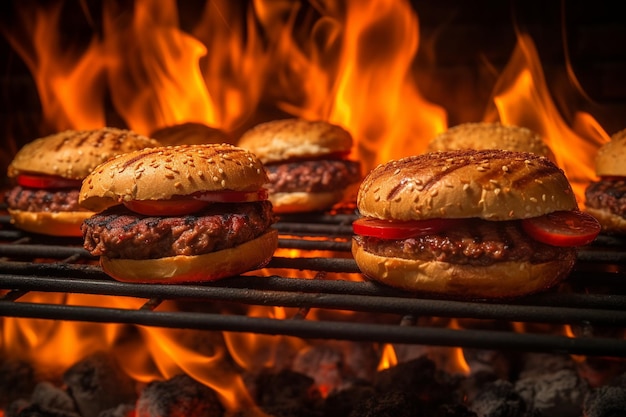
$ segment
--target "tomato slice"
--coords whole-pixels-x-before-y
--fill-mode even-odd
[[[17,177],[17,182],[20,186],[32,188],[80,188],[82,183],[81,180],[70,179],[58,176],[30,174],[19,174]]]
[[[225,203],[248,202],[267,200],[268,196],[268,190],[263,188],[259,190],[250,192],[231,191],[209,192],[200,192],[190,195],[193,199],[205,202],[220,202]]]
[[[123,203],[129,210],[143,215],[154,216],[176,216],[188,214],[198,211],[206,207],[209,203],[202,201],[190,199],[174,199],[170,200],[136,200],[128,201]]]
[[[597,220],[592,216],[586,213],[579,211],[559,211],[538,217],[526,219],[522,220],[522,225],[525,231],[533,238],[541,242],[555,246],[581,246],[591,243],[601,231],[601,226]]]
[[[352,225],[354,233],[360,235],[386,239],[404,239],[412,237],[438,233],[439,232],[453,227],[463,221],[462,219],[446,219],[440,218],[410,221],[403,221],[385,220],[365,217],[355,220]]]
[[[140,214],[152,216],[178,216],[193,213],[201,210],[212,203],[240,203],[266,200],[268,197],[268,192],[265,188],[260,190],[251,192],[226,191],[214,192],[198,192],[186,197],[177,198],[173,198],[169,200],[135,200],[124,202],[124,205],[130,210]]]

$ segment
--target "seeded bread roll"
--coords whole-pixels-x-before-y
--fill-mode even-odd
[[[264,166],[254,154],[230,144],[199,144],[162,147],[129,153],[100,165],[83,181],[79,199],[81,205],[98,212],[82,224],[85,249],[99,258],[103,270],[118,281],[149,283],[173,283],[210,281],[236,275],[266,265],[273,255],[278,243],[278,232],[271,227],[275,221],[265,184],[268,179]]]
[[[573,230],[555,232],[559,225],[586,215],[580,213],[574,193],[562,170],[547,158],[532,153],[501,150],[477,150],[465,149],[427,153],[387,162],[373,169],[362,182],[357,197],[357,207],[361,217],[353,223],[352,255],[364,276],[390,286],[426,295],[452,299],[490,299],[519,297],[548,289],[565,279],[575,264],[577,243],[565,244],[550,234],[568,234]],[[549,226],[528,232],[529,228],[538,224]],[[592,219],[588,215],[580,220]],[[588,240],[596,237],[590,233]]]
[[[596,174],[599,176],[626,176],[626,147],[626,128],[612,135],[611,140],[602,145],[599,149],[596,156],[595,163]]]
[[[462,218],[475,217],[490,220],[507,220],[529,218],[559,210],[577,210],[577,202],[571,186],[562,171],[546,158],[534,154],[497,150],[462,150],[460,151],[438,152],[409,157],[378,166],[370,172],[361,184],[358,195],[360,213],[365,216],[403,220],[418,220],[443,217]]]
[[[525,152],[529,152],[546,157],[555,162],[555,157],[551,149],[537,133],[527,128],[513,125],[505,125],[497,123],[478,122],[480,123],[465,123],[453,127],[435,137],[428,145],[428,151],[439,151],[463,149],[498,149]]]
[[[117,155],[145,148],[161,146],[159,142],[154,139],[138,134],[132,131],[110,127],[100,129],[90,130],[68,130],[37,139],[25,145],[15,156],[8,168],[8,177],[15,177],[21,173],[33,173],[59,176],[70,179],[82,180],[98,165]]]
[[[258,156],[264,164],[287,161],[293,159],[307,159],[335,153],[341,153],[350,152],[353,141],[350,133],[341,127],[324,121],[312,121],[301,119],[285,119],[262,123],[253,127],[243,134],[239,141],[238,145],[249,150]]]
[[[585,190],[585,211],[595,217],[600,223],[604,233],[615,235],[626,235],[626,211],[623,201],[624,190],[626,189],[626,128],[613,134],[610,141],[605,143],[599,148],[595,158],[595,169],[598,179],[589,183]]]
[[[256,154],[267,168],[270,181],[268,185],[269,197],[276,213],[286,213],[320,211],[331,209],[338,203],[345,201],[354,201],[354,191],[362,177],[360,163],[347,159],[353,144],[352,135],[340,126],[324,121],[312,121],[294,118],[262,123],[248,130],[240,139],[238,144]]]
[[[99,211],[124,201],[137,200],[167,200],[174,196],[184,196],[199,191],[257,191],[269,180],[262,164],[256,156],[241,148],[228,144],[207,144],[205,145],[185,145],[147,149],[143,151],[122,155],[99,166],[84,180],[79,199],[80,205],[94,211]]]
[[[93,215],[92,211],[79,207],[76,196],[82,180],[98,165],[117,155],[142,149],[161,146],[158,141],[129,130],[109,127],[90,130],[68,130],[37,139],[27,144],[19,150],[7,169],[8,178],[16,178],[20,187],[15,187],[7,193],[8,211],[15,226],[29,232],[57,236],[81,236],[80,227],[83,221]]]

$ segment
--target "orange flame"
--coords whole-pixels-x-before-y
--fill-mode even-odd
[[[504,123],[528,127],[540,134],[555,153],[558,165],[564,170],[573,187],[579,202],[584,203],[584,188],[595,177],[594,166],[594,155],[599,146],[609,140],[608,136],[589,113],[577,112],[572,125],[568,125],[552,99],[542,69],[540,60],[533,41],[528,35],[518,34],[518,43],[507,66],[495,87],[493,100],[499,120]]]

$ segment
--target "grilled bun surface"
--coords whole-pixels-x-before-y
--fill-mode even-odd
[[[124,201],[137,200],[167,200],[174,196],[184,196],[200,191],[257,191],[269,180],[262,164],[256,156],[245,150],[230,144],[207,144],[205,145],[184,145],[147,149],[122,155],[101,165],[84,180],[79,199],[82,206],[94,211],[99,211]]]
[[[560,210],[573,210],[578,208],[573,190],[563,172],[546,158],[533,154],[499,150],[459,150],[444,152],[435,152],[406,158],[380,165],[372,170],[361,184],[357,198],[359,211],[363,215],[382,219],[415,220],[434,218],[467,218],[474,217],[490,220],[507,220],[529,218]]]
[[[8,168],[8,177],[14,177],[22,173],[34,173],[58,176],[70,179],[82,180],[98,165],[117,155],[149,147],[156,147],[161,145],[155,140],[128,130],[107,127],[102,129],[88,130],[68,130],[37,139],[27,144],[18,151]]]
[[[244,133],[239,140],[238,145],[248,149],[259,157],[264,164],[279,162],[295,159],[307,159],[335,153],[349,152],[353,142],[350,133],[341,127],[324,121],[310,121],[302,119],[282,119],[258,124]]]
[[[539,134],[527,128],[513,125],[506,125],[499,123],[477,122],[479,123],[466,123],[454,126],[443,132],[431,140],[428,145],[428,151],[439,151],[463,149],[498,149],[523,152],[529,152],[546,157],[555,162],[555,155]]]

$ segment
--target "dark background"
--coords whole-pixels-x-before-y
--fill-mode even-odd
[[[482,119],[499,72],[508,63],[516,41],[516,29],[526,32],[535,40],[549,87],[557,87],[568,79],[565,66],[567,52],[577,82],[587,97],[561,97],[571,109],[572,100],[580,100],[580,109],[590,111],[609,135],[626,127],[626,28],[618,2],[586,1],[492,1],[412,0],[420,22],[420,48],[415,60],[415,73],[422,93],[426,99],[440,105],[449,112],[449,125]],[[36,89],[29,71],[16,52],[12,50],[5,36],[6,30],[23,31],[29,28],[15,28],[15,7],[52,3],[39,0],[13,0],[0,3],[0,71],[0,132],[5,142],[12,140],[12,148],[49,133],[41,122],[41,109]],[[66,0],[63,5],[65,37],[69,43],[75,44],[88,39],[99,30],[98,15],[105,0]],[[188,0],[179,2],[180,26],[184,29],[193,27],[206,0]],[[123,121],[111,110],[109,125],[123,127]],[[133,1],[118,0],[120,9],[132,8]],[[312,6],[304,2],[303,11]],[[245,2],[241,1],[241,10],[245,10]]]

